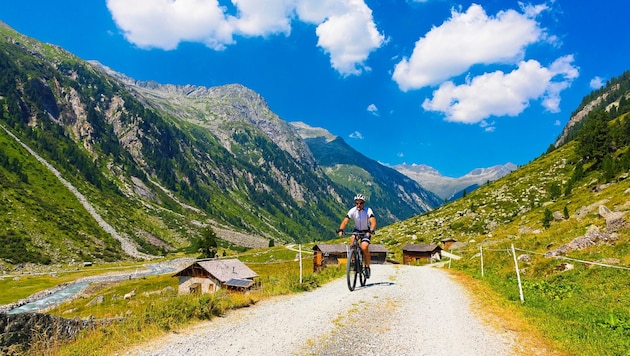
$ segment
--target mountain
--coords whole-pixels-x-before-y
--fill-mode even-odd
[[[259,94],[237,83],[210,88],[188,85],[182,86],[135,80],[94,61],[86,62],[61,48],[22,35],[0,23],[0,185],[3,194],[0,210],[5,218],[0,221],[0,258],[9,263],[66,263],[70,261],[113,261],[130,258],[159,256],[191,248],[212,230],[216,233],[223,251],[281,243],[325,240],[332,237],[355,192],[364,191],[372,198],[370,202],[379,215],[380,226],[428,211],[441,202],[410,179],[361,155],[337,138],[330,143],[340,157],[326,157],[326,163],[338,160],[340,164],[326,165],[322,160],[326,138],[320,143],[300,137],[305,130],[280,119]],[[341,163],[350,159],[354,164]]]
[[[26,37],[3,25],[0,29],[0,182],[3,194],[0,236],[6,244],[0,248],[0,257],[13,262],[59,263],[74,260],[113,260],[129,258],[129,250],[151,255],[162,255],[188,247],[210,227],[215,231],[224,250],[236,246],[263,247],[273,240],[280,243],[319,240],[331,237],[346,209],[345,199],[353,193],[335,183],[319,168],[306,144],[291,126],[273,113],[260,95],[238,84],[210,88],[168,85],[135,81],[94,62],[88,63],[58,47]]]
[[[392,168],[416,181],[422,186],[435,194],[444,200],[449,200],[461,196],[464,190],[468,193],[480,186],[492,181],[494,181],[506,175],[518,167],[510,162],[504,165],[498,165],[487,168],[479,168],[475,169],[463,176],[456,178],[443,176],[436,170],[429,166],[421,164],[414,164],[410,165],[404,164],[393,166]]]
[[[379,215],[379,225],[383,226],[396,221],[406,219],[419,213],[429,211],[441,204],[442,200],[431,192],[425,189],[412,179],[359,153],[350,146],[341,138],[333,135],[323,128],[313,128],[301,122],[291,123],[305,141],[317,162],[331,180],[353,192],[360,192],[365,193],[368,199],[368,203]]]

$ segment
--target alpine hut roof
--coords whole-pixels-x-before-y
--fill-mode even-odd
[[[243,263],[237,259],[232,259],[220,260],[214,259],[212,260],[203,260],[197,261],[174,275],[175,276],[197,276],[199,273],[204,271],[211,275],[222,283],[225,283],[233,279],[252,279],[259,276],[257,274]]]

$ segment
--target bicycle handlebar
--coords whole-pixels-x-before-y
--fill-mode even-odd
[[[354,236],[352,235],[360,236],[364,236],[370,232],[344,232],[346,231],[342,232],[342,236]],[[371,235],[373,235],[372,233]]]

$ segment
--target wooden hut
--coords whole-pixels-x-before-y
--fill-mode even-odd
[[[318,244],[313,247],[314,257],[313,264],[315,273],[316,272],[329,265],[347,264],[347,251],[349,247],[347,244]],[[382,244],[370,244],[369,247],[371,263],[376,264],[382,264],[386,263],[388,250]]]
[[[178,294],[197,294],[212,293],[221,288],[236,290],[249,290],[255,283],[254,278],[259,276],[243,263],[237,259],[227,259],[225,260],[213,259],[196,261],[173,276],[179,278]]]
[[[387,261],[387,257],[388,251],[386,247],[385,249],[385,246],[381,244],[371,244],[369,245],[369,249],[371,260],[371,264],[383,264]]]
[[[430,244],[407,244],[402,248],[403,256],[403,264],[414,264],[420,261],[425,261],[430,262],[434,260],[440,260],[442,248],[436,245]]]
[[[446,238],[441,240],[442,246],[442,250],[449,250],[452,245],[458,241],[453,238]]]
[[[347,244],[318,244],[313,247],[314,257],[313,264],[314,272],[316,272],[327,266],[332,265],[342,264],[346,263],[347,257]]]

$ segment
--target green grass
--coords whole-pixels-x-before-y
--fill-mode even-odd
[[[571,194],[551,200],[549,187],[558,183],[563,191],[574,170],[574,142],[544,155],[500,180],[483,186],[462,198],[430,212],[380,229],[373,239],[373,243],[383,243],[401,260],[401,248],[407,243],[436,243],[450,236],[461,243],[453,252],[464,258],[451,261],[451,268],[461,271],[491,288],[497,296],[517,309],[542,335],[567,354],[576,355],[630,355],[630,297],[627,291],[630,284],[630,227],[614,233],[614,240],[567,254],[574,261],[543,257],[545,253],[586,234],[587,230],[595,228],[606,232],[606,221],[598,213],[599,205],[604,205],[613,211],[630,212],[629,195],[630,179],[621,178],[601,190],[602,177],[599,172],[591,171],[573,186]],[[512,243],[517,249],[517,256],[528,255],[531,260],[519,262],[525,302],[521,304],[513,257],[510,252]],[[570,219],[552,222],[546,230],[542,223],[545,209],[562,213],[566,206]],[[597,262],[604,259],[611,259],[613,265],[624,269],[595,266],[574,260]],[[484,277],[481,276],[480,246],[483,246]],[[568,262],[575,267],[566,271],[561,267]],[[591,207],[590,212],[579,214],[586,207]]]
[[[313,289],[345,274],[345,266],[330,267],[314,274],[312,256],[304,255],[302,267],[302,280],[300,284],[300,263],[294,260],[296,253],[283,247],[248,252],[241,260],[253,260],[247,265],[258,274],[263,289],[246,293],[230,292],[222,290],[212,295],[193,296],[189,295],[177,296],[178,279],[169,274],[142,278],[113,283],[103,283],[93,284],[78,297],[54,308],[48,313],[68,318],[80,318],[93,317],[99,320],[110,320],[111,324],[85,331],[75,341],[65,344],[55,340],[39,340],[34,346],[33,352],[40,352],[50,355],[108,355],[119,352],[133,345],[159,337],[172,330],[176,330],[227,312],[231,309],[252,305],[262,299],[278,295],[297,293]],[[29,281],[29,285],[34,285],[33,290],[50,285],[49,276],[38,276]],[[70,280],[89,272],[83,271],[79,273],[65,276],[65,280]],[[98,305],[89,303],[98,296],[102,296],[103,303]],[[130,299],[123,299],[123,295],[135,290],[136,296]]]
[[[0,305],[9,304],[25,298],[35,293],[58,286],[64,283],[68,283],[84,277],[102,274],[108,272],[131,270],[143,267],[141,263],[113,263],[111,264],[104,264],[98,267],[75,267],[67,266],[47,272],[23,274],[15,274],[3,276],[0,280],[0,290],[7,292],[0,294]]]

